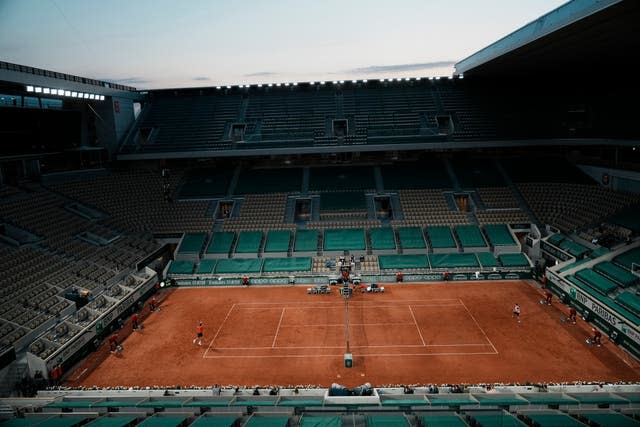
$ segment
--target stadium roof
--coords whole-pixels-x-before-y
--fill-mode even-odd
[[[633,0],[573,0],[555,9],[470,56],[458,62],[455,66],[455,75],[476,76],[529,76],[578,74],[592,76],[601,75],[605,77],[623,72],[630,61],[630,57],[640,50],[640,34],[637,30],[637,26],[640,21],[640,2]]]

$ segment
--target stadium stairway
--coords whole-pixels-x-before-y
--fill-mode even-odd
[[[307,195],[309,190],[310,169],[309,167],[304,167],[303,169],[302,182],[302,195]]]
[[[344,99],[343,94],[341,90],[336,90],[335,94],[336,112],[336,118],[340,119],[344,118]]]
[[[400,220],[404,220],[404,217],[398,193],[392,193],[390,196],[390,201],[392,209],[393,214],[393,218],[391,219]]]
[[[454,171],[450,161],[448,159],[444,159],[444,162],[445,168],[450,179],[451,183],[453,186],[454,190],[459,191],[460,189],[460,185],[456,175]]]
[[[402,242],[398,233],[398,228],[394,229],[394,236],[396,243],[397,254],[403,254],[403,251]]]
[[[295,214],[296,198],[295,196],[288,196],[285,204],[284,221],[286,223],[293,223],[295,218]]]
[[[233,195],[238,182],[241,170],[241,166],[239,166],[235,168],[235,169],[229,184],[229,186],[227,190],[227,197],[231,197]]]
[[[320,219],[320,195],[313,195],[311,198],[311,220],[314,221],[319,221]]]
[[[517,187],[513,182],[499,160],[496,160],[495,163],[497,169],[510,189],[515,198],[523,212],[526,213],[530,220],[537,225],[540,230],[545,230],[544,226],[536,216],[529,206],[526,200]]]
[[[384,191],[384,187],[382,174],[379,166],[374,166],[373,170],[376,189],[376,192],[380,193]]]
[[[249,99],[247,94],[243,94],[243,98],[240,107],[238,114],[238,122],[242,123],[245,122],[247,109],[248,109]]]

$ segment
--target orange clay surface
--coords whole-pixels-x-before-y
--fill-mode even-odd
[[[584,341],[591,333],[590,326],[580,319],[576,325],[559,321],[569,310],[555,299],[551,306],[539,304],[543,298],[541,289],[528,281],[422,284],[385,284],[385,294],[356,293],[348,302],[348,339],[354,367],[345,369],[343,357],[346,350],[345,303],[335,286],[331,295],[307,295],[307,286],[228,288],[195,288],[175,289],[159,295],[161,309],[145,318],[143,330],[129,335],[120,354],[109,355],[103,343],[98,352],[104,354],[96,368],[82,363],[66,377],[69,384],[89,386],[208,386],[215,383],[242,385],[312,385],[327,386],[335,382],[351,387],[367,382],[377,385],[412,383],[504,383],[584,381],[640,381],[639,364],[605,338],[601,347],[589,346]],[[192,342],[198,321],[204,322],[204,338],[202,347]],[[511,316],[514,303],[521,305],[521,323]]]

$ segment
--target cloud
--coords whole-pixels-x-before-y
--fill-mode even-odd
[[[355,74],[367,74],[386,73],[410,71],[433,69],[436,68],[451,67],[456,63],[453,61],[433,61],[435,62],[418,63],[387,65],[374,65],[347,70],[347,72]]]
[[[262,72],[258,72],[246,74],[243,75],[243,77],[266,77],[278,75],[280,73],[275,72],[263,71]]]
[[[153,81],[140,77],[129,77],[125,78],[121,78],[117,79],[113,78],[99,78],[99,80],[115,83],[126,85],[147,84],[152,82]]]
[[[192,80],[197,81],[206,81],[210,80],[210,78],[206,76],[195,76],[197,77],[193,77]]]

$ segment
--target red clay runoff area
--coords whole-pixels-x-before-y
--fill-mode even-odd
[[[79,386],[209,386],[213,384],[249,386],[262,385],[314,385],[327,387],[335,382],[351,387],[367,382],[377,386],[394,384],[495,383],[539,383],[589,381],[640,381],[640,368],[637,362],[604,337],[601,348],[584,342],[592,333],[589,325],[578,317],[577,324],[560,321],[568,315],[568,307],[555,299],[551,305],[542,304],[543,292],[536,284],[526,281],[501,281],[428,284],[383,284],[385,293],[355,293],[348,301],[348,307],[335,286],[331,295],[307,295],[307,285],[224,288],[185,288],[162,291],[159,297],[161,310],[149,314],[144,320],[144,329],[130,334],[124,341],[122,353],[109,354],[104,343],[93,358],[103,355],[96,367],[84,362],[67,376],[67,383]],[[204,326],[203,346],[195,345],[196,327],[201,320]],[[347,340],[353,357],[353,368],[344,367]],[[520,323],[512,313],[516,302],[521,306]],[[123,328],[132,328],[129,321]]]

